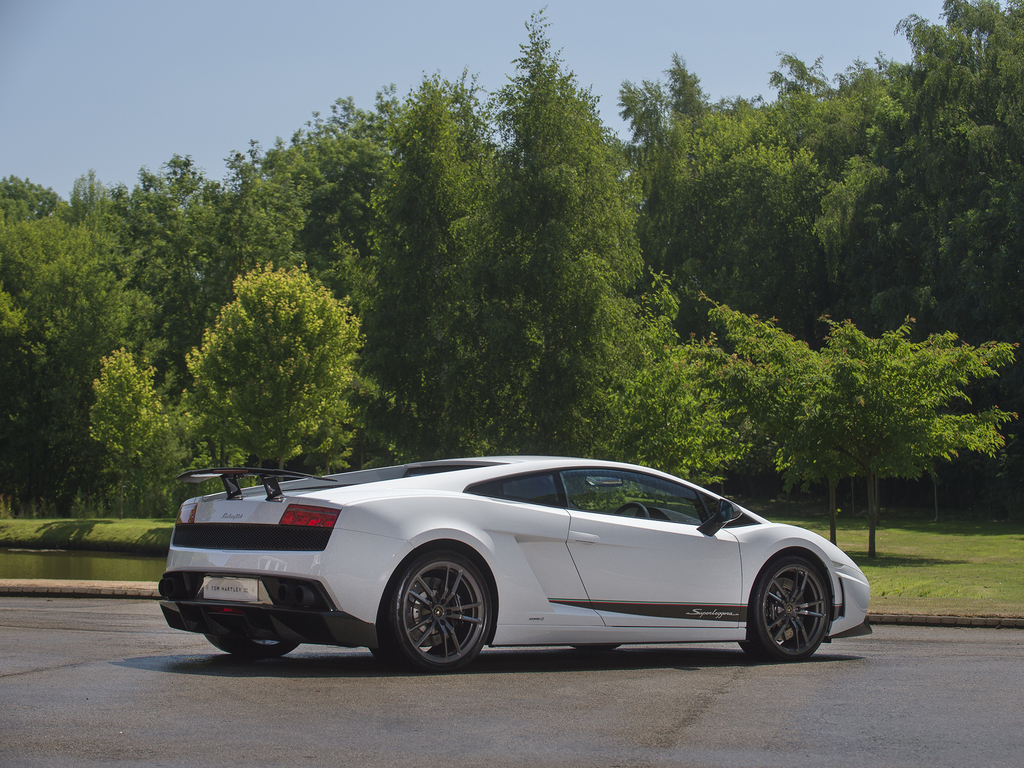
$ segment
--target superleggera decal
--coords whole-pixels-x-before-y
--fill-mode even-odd
[[[712,604],[689,604],[665,603],[564,600],[555,599],[550,601],[559,604],[592,609],[605,612],[645,616],[661,618],[732,622],[746,622],[747,606]]]

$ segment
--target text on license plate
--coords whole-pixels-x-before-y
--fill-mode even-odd
[[[202,599],[215,600],[225,600],[239,602],[258,602],[259,594],[258,580],[254,578],[217,577],[207,576],[204,580],[202,591]]]

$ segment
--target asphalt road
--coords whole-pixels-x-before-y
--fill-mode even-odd
[[[593,655],[563,649],[489,650],[466,673],[439,677],[397,674],[380,665],[366,652],[304,646],[282,659],[246,665],[218,653],[200,637],[166,628],[154,601],[72,599],[0,598],[0,766],[417,766],[757,766],[1020,766],[1024,760],[1024,630],[877,626],[874,635],[825,645],[811,661],[794,665],[754,665],[734,645],[638,647]]]

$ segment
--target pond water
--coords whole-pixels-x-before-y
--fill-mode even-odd
[[[118,553],[52,550],[0,549],[0,579],[45,579],[135,581],[158,581],[163,574],[166,561],[165,557],[142,556]]]

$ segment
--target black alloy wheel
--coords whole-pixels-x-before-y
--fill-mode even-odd
[[[374,655],[387,660],[396,658],[419,670],[434,672],[448,672],[464,667],[478,656],[489,636],[494,617],[493,601],[485,579],[474,563],[460,554],[450,551],[427,552],[406,566],[389,597],[387,627],[380,637],[381,647]]]
[[[824,639],[828,627],[829,593],[819,569],[806,558],[799,556],[787,556],[771,563],[759,576],[749,608],[747,641],[740,644],[744,651],[756,658],[774,661],[799,661],[809,658],[818,648]]]

